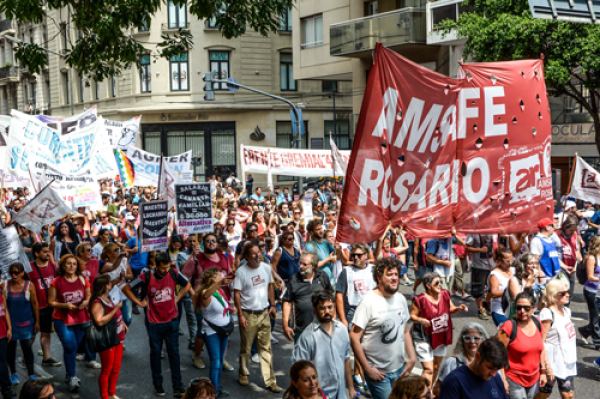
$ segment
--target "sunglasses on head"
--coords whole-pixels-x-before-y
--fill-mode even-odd
[[[532,306],[517,305],[516,308],[517,311],[526,310],[524,311],[529,312],[531,310]]]

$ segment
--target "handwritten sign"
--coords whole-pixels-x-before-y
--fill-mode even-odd
[[[191,234],[211,232],[214,231],[211,204],[211,188],[210,183],[196,183],[192,184],[175,184],[175,191],[176,207],[179,221],[178,226],[178,230],[180,234]]]
[[[147,252],[164,250],[168,249],[168,205],[166,200],[145,202],[140,204],[141,218],[141,237],[142,252]]]

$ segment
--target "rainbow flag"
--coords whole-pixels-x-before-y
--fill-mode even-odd
[[[118,166],[119,167],[120,177],[124,187],[133,187],[135,178],[134,165],[131,161],[127,156],[124,151],[118,149],[114,149],[115,158]]]

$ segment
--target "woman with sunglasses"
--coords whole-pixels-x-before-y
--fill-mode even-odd
[[[551,395],[556,380],[558,388],[562,399],[574,399],[574,378],[577,374],[577,350],[575,329],[571,321],[571,311],[567,306],[570,300],[569,285],[559,279],[553,279],[546,285],[545,301],[549,306],[541,310],[540,317],[542,324],[542,338],[544,342],[549,364],[546,365],[547,375],[554,374],[555,381],[548,380],[546,386],[540,388],[536,399],[547,399]]]
[[[406,375],[397,379],[394,384],[389,399],[430,399],[432,398],[430,386],[431,386],[430,382],[426,379],[420,376]]]
[[[554,380],[550,369],[542,337],[540,321],[533,316],[536,302],[532,290],[526,289],[516,297],[516,316],[503,324],[498,331],[498,339],[507,347],[509,362],[509,367],[504,369],[502,376],[506,390],[510,399],[533,399],[538,387],[545,387],[547,380]]]
[[[36,335],[39,331],[39,310],[37,300],[36,291],[34,285],[24,278],[25,274],[24,268],[21,263],[14,263],[9,266],[8,270],[11,278],[3,288],[10,316],[12,329],[12,337],[8,345],[7,357],[9,366],[11,371],[11,384],[18,385],[19,381],[15,365],[17,347],[17,343],[20,342],[24,360],[30,379],[35,379],[34,368],[34,358],[32,347]]]
[[[434,385],[433,392],[437,398],[442,383],[447,376],[453,371],[463,365],[468,364],[474,360],[478,349],[482,341],[489,337],[484,327],[475,322],[470,322],[463,327],[458,338],[454,348],[454,355],[444,360],[440,367],[437,380]]]
[[[540,264],[536,256],[530,253],[525,253],[519,257],[516,263],[515,271],[514,275],[510,278],[508,285],[508,293],[506,293],[509,305],[505,312],[505,316],[509,319],[513,318],[516,314],[515,301],[516,297],[525,289],[531,289],[534,293],[537,302],[542,288],[544,288],[545,277],[540,268]]]
[[[93,246],[92,251],[92,257],[96,259],[100,259],[101,256],[103,251],[104,247],[111,242],[111,236],[110,231],[103,229],[99,231],[98,235],[98,239],[97,243]]]
[[[118,231],[117,227],[110,222],[110,216],[108,212],[101,212],[99,216],[100,222],[95,224],[94,228],[92,232],[92,238],[98,238],[99,234],[102,230],[108,230],[110,235],[110,241],[112,242],[118,238]]]
[[[118,246],[112,247],[114,252],[118,255],[114,262],[110,262],[99,259],[92,258],[92,251],[90,243],[84,242],[86,243],[79,244],[76,249],[76,254],[82,276],[88,280],[92,286],[94,281],[98,275],[111,272],[117,269],[121,266],[121,260],[125,257],[126,253],[120,253],[120,249]],[[100,252],[100,257],[103,255]]]
[[[450,291],[442,289],[440,276],[435,272],[431,272],[424,275],[423,282],[426,292],[414,297],[410,316],[413,321],[412,335],[417,356],[423,367],[422,377],[426,378],[430,383],[436,380],[440,366],[446,354],[446,347],[452,344],[452,324],[451,315],[468,310],[466,305],[455,306],[450,297]]]
[[[494,253],[494,260],[497,266],[494,269],[490,274],[489,281],[491,298],[491,306],[492,318],[495,325],[498,326],[506,321],[505,309],[503,309],[502,300],[504,294],[510,280],[513,275],[513,267],[515,262],[513,253],[509,248],[503,247],[498,247]]]
[[[50,254],[52,263],[57,264],[60,259],[67,254],[74,255],[76,248],[82,241],[80,236],[71,222],[67,221],[60,223],[54,231],[52,239],[50,243]]]
[[[55,390],[53,385],[51,381],[45,380],[30,380],[25,383],[22,388],[19,395],[19,399],[55,399]]]
[[[231,253],[234,253],[237,246],[241,240],[241,236],[240,232],[235,229],[236,221],[232,218],[228,218],[226,222],[226,229],[224,234],[227,239],[229,248]]]
[[[63,347],[63,354],[68,387],[71,392],[77,392],[80,386],[80,381],[76,376],[76,355],[78,346],[83,341],[85,328],[89,323],[88,307],[91,294],[89,281],[83,277],[76,257],[72,255],[66,255],[59,261],[59,276],[54,279],[49,289],[48,303],[54,309],[54,327]]]

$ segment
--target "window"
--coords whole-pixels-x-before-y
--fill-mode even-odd
[[[50,86],[50,82],[49,77],[46,76],[45,83],[45,90],[47,97],[47,109],[50,109],[51,107],[51,99]]]
[[[117,97],[117,83],[116,78],[113,74],[111,77],[111,93],[112,97]]]
[[[172,0],[168,0],[168,29],[178,29],[187,27],[187,8],[186,4],[180,6],[174,4]]]
[[[140,57],[140,91],[143,93],[151,93],[151,71],[150,56],[151,55],[147,54]]]
[[[32,83],[30,83],[30,90],[31,98],[30,102],[32,107],[32,111],[37,111],[37,102],[36,98],[37,94],[36,89],[36,83],[34,82]]]
[[[335,124],[336,129],[334,129],[334,121],[324,121],[324,129],[325,135],[324,140],[325,144],[324,148],[328,150],[331,148],[330,145],[329,134],[332,138],[340,150],[350,150],[352,144],[350,139],[349,130],[349,120],[337,120]]]
[[[147,32],[149,31],[150,23],[151,19],[149,15],[146,15],[143,19],[142,23],[138,28],[138,32]]]
[[[337,92],[338,90],[338,86],[337,81],[329,80],[325,80],[323,81],[322,82],[322,91],[325,92]]]
[[[276,146],[280,148],[292,148],[292,141],[294,138],[292,131],[292,125],[291,121],[276,121]],[[308,121],[304,121],[305,135],[301,136],[301,148],[308,148]],[[297,181],[298,177],[279,175],[277,178],[278,181]]]
[[[369,16],[376,15],[378,12],[378,1],[376,0],[374,1],[368,1],[364,3],[364,14],[365,16]]]
[[[63,80],[65,83],[65,96],[66,104],[70,104],[70,87],[69,74],[68,72],[64,72],[63,75]]]
[[[100,94],[99,89],[100,91],[100,86],[98,81],[95,81],[95,99],[98,100],[100,99]]]
[[[215,15],[208,20],[208,28],[213,29],[220,29],[220,25],[217,21],[217,19]],[[227,6],[224,4],[218,12],[218,14],[225,14],[227,9]]]
[[[185,91],[189,90],[188,58],[188,54],[185,53],[179,56],[172,56],[170,60],[171,89],[171,91]]]
[[[229,52],[223,51],[209,51],[210,66],[210,70],[213,75],[213,79],[220,79],[224,80],[229,78]],[[227,90],[226,84],[214,83],[212,88],[215,90]]]
[[[81,73],[79,76],[79,80],[80,102],[84,102],[84,88],[85,86],[84,77]]]
[[[315,47],[323,44],[323,18],[321,14],[317,16],[309,17],[302,19],[302,48],[306,48]]]
[[[292,54],[288,53],[280,53],[280,73],[281,91],[296,91],[297,89],[296,82],[293,78],[293,71]]]
[[[283,13],[280,17],[280,31],[291,32],[292,30],[292,11],[291,6],[288,10]]]

